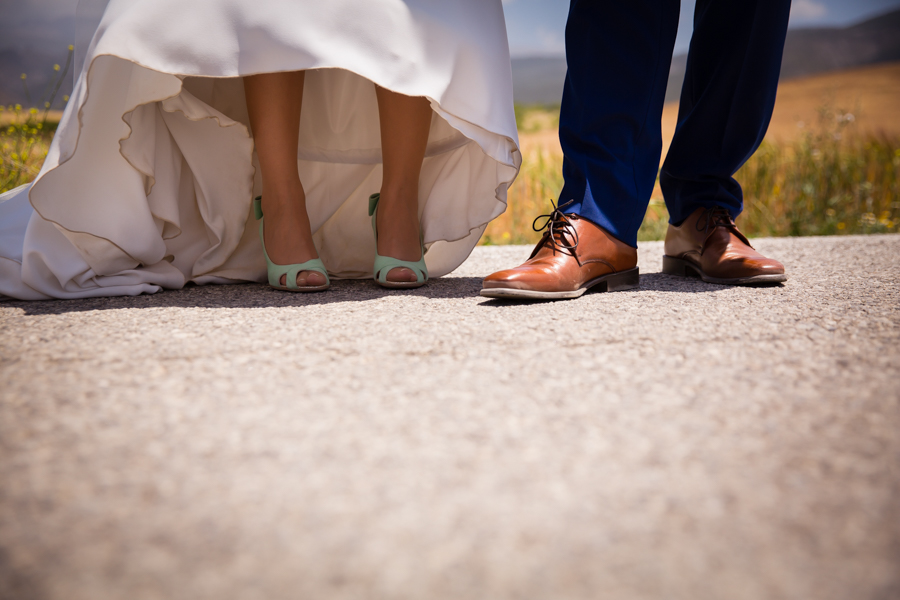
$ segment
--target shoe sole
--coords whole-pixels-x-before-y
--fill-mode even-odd
[[[376,284],[383,288],[388,289],[414,289],[422,287],[427,283],[427,280],[422,282],[389,282],[383,283],[376,280]]]
[[[625,291],[639,287],[639,269],[635,267],[626,271],[609,274],[593,279],[577,290],[554,292],[547,292],[509,288],[485,288],[481,290],[480,295],[487,298],[503,299],[549,300],[572,299],[580,297],[593,288],[600,288],[593,291],[600,292]]]
[[[769,274],[738,278],[733,278],[725,279],[708,276],[701,271],[698,267],[686,260],[672,257],[664,255],[662,272],[666,274],[690,278],[698,278],[705,282],[723,285],[760,285],[781,283],[787,280],[786,274]]]
[[[296,288],[290,288],[278,286],[274,286],[270,285],[269,287],[274,290],[298,293],[312,293],[325,291],[330,288],[330,284],[322,286],[307,286]]]

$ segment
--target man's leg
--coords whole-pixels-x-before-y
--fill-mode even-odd
[[[680,224],[699,207],[724,206],[734,219],[742,212],[742,190],[733,175],[755,151],[763,140],[774,106],[790,9],[790,0],[697,0],[694,29],[680,103],[677,130],[661,173],[661,184],[672,224]]]
[[[637,245],[637,232],[643,219],[656,179],[662,146],[660,122],[680,11],[679,0],[571,0],[566,32],[568,71],[563,95],[560,119],[560,139],[564,155],[564,186],[559,202],[576,201],[566,209],[600,226],[620,240],[633,247]]]
[[[571,0],[566,32],[568,71],[564,90],[560,122],[560,139],[564,155],[565,185],[559,200],[561,206],[546,219],[544,235],[524,265],[491,274],[485,278],[481,295],[496,298],[560,299],[581,297],[588,289],[607,291],[631,289],[638,286],[637,234],[654,185],[661,151],[661,115],[680,9],[678,0]]]
[[[661,185],[670,215],[670,223],[666,238],[663,271],[670,274],[696,276],[710,282],[735,285],[780,282],[786,279],[783,265],[756,252],[733,222],[743,208],[742,190],[733,175],[757,149],[765,134],[774,106],[779,74],[790,10],[790,0],[697,0],[693,34],[679,110],[679,119],[674,138],[660,176]]]

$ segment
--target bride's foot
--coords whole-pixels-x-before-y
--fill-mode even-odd
[[[264,241],[266,250],[271,261],[280,265],[299,264],[318,257],[311,234],[300,235],[296,232],[311,232],[310,224],[305,204],[305,197],[301,191],[292,197],[282,196],[276,193],[268,193],[262,197],[262,209],[265,216],[264,229]],[[315,271],[302,271],[297,274],[296,283],[299,287],[315,287],[325,285],[328,279],[322,274]],[[286,275],[282,275],[279,282],[280,286],[287,287]]]
[[[420,237],[420,226],[418,218],[418,189],[411,192],[395,192],[382,190],[376,213],[376,224],[378,233],[377,244],[377,251],[379,255],[412,262],[419,261],[422,257],[422,249]],[[397,283],[416,283],[417,274],[409,268],[398,267],[390,270],[386,276],[387,281]]]

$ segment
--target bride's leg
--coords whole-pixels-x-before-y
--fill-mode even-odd
[[[422,257],[419,236],[418,203],[419,177],[428,139],[432,112],[429,101],[425,98],[405,96],[376,86],[379,109],[384,170],[384,174],[377,214],[378,254],[402,260],[417,261]],[[387,280],[395,282],[416,282],[416,274],[408,268],[395,268],[388,273]]]
[[[264,232],[266,251],[275,264],[297,264],[318,257],[312,240],[304,190],[298,174],[297,156],[304,72],[293,72],[260,74],[244,78],[245,93],[254,140],[264,183],[262,205],[265,218]],[[297,284],[301,286],[318,286],[326,283],[325,277],[318,272],[304,271],[297,275]],[[281,285],[286,286],[285,276],[281,276]]]

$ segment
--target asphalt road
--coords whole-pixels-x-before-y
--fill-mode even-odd
[[[327,294],[298,296],[255,285],[200,287],[142,297],[0,304],[0,598],[17,600],[484,599],[896,600],[900,589],[900,235],[890,236],[757,240],[758,248],[786,263],[790,280],[780,287],[730,288],[661,275],[660,243],[641,245],[642,289],[554,303],[505,303],[477,297],[481,276],[525,259],[526,247],[480,248],[458,272],[411,293],[381,290],[371,282],[341,281]]]

